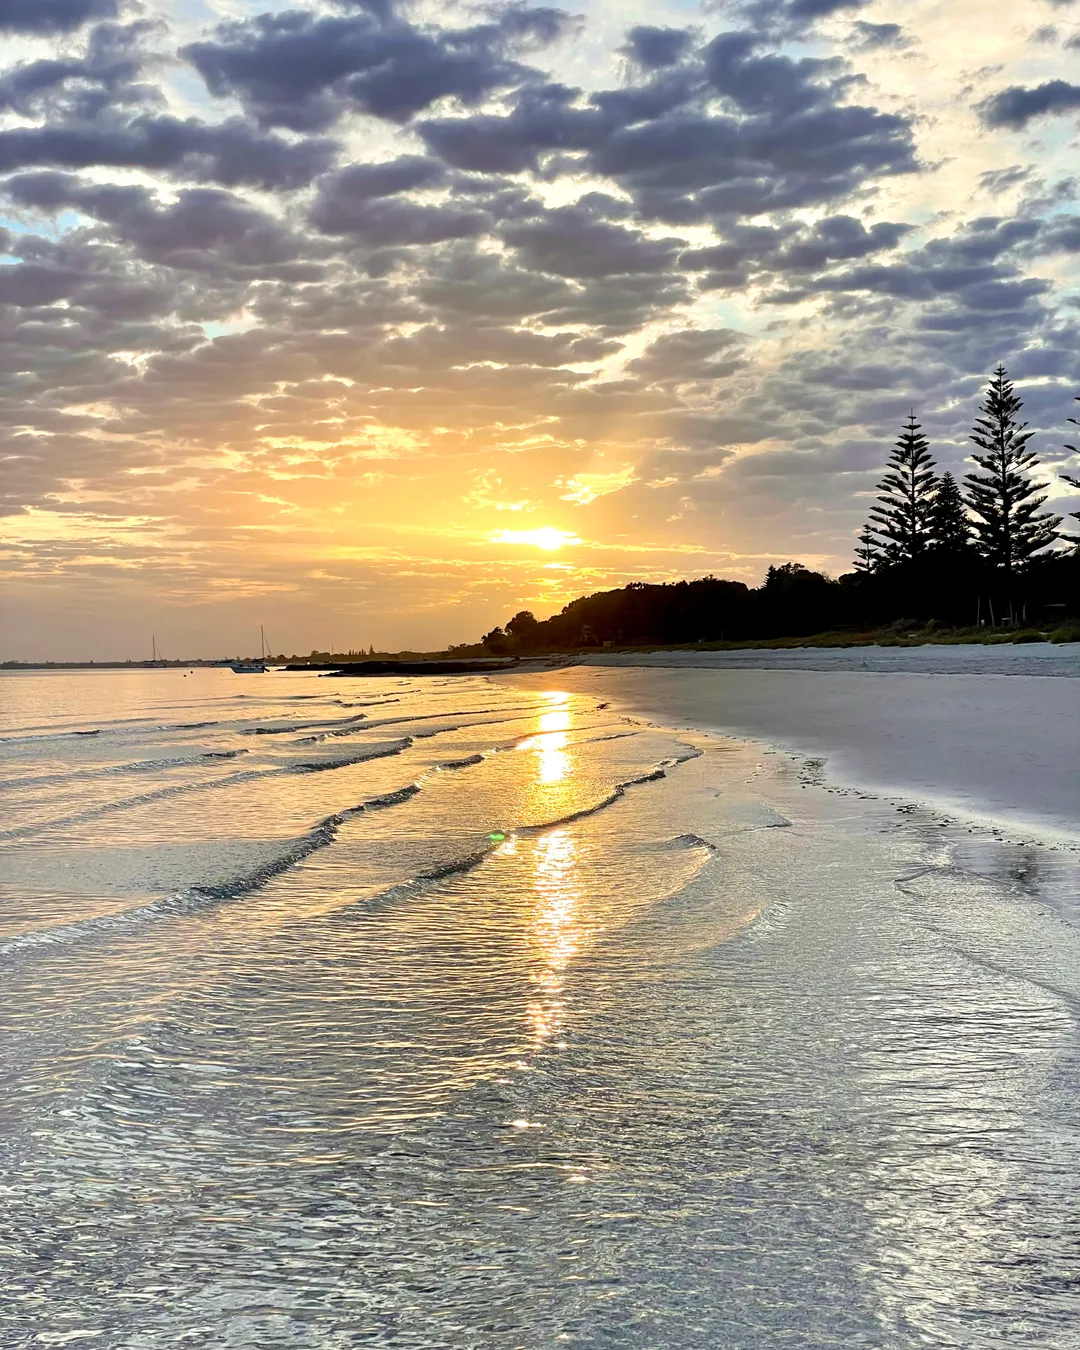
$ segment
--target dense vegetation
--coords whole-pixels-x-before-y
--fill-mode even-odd
[[[998,367],[987,389],[972,433],[974,470],[965,475],[963,488],[950,473],[938,475],[928,442],[912,412],[889,458],[870,517],[859,539],[854,571],[835,580],[792,561],[770,569],[760,588],[711,577],[662,585],[639,583],[578,599],[544,622],[524,610],[482,638],[482,649],[498,653],[523,653],[606,645],[631,646],[756,641],[834,632],[839,634],[891,628],[898,634],[930,626],[1015,633],[1029,627],[1068,636],[1080,619],[1080,535],[1061,529],[1062,520],[1043,509],[1047,497],[1038,480],[1039,459],[1028,445],[1032,434],[1018,418],[1022,407],[1004,368]],[[1080,478],[1063,474],[1065,481],[1080,489]]]

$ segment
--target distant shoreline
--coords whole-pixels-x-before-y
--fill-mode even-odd
[[[787,651],[810,649],[892,648],[1041,645],[1076,646],[1080,640],[1080,630],[1068,628],[1056,631],[1020,630],[953,631],[901,633],[877,632],[827,632],[811,635],[767,639],[677,644],[608,645],[503,654],[476,649],[378,654],[361,660],[349,655],[312,661],[294,657],[270,662],[273,669],[292,671],[343,672],[351,675],[372,674],[439,674],[481,672],[481,665],[493,670],[505,666],[577,662],[599,656],[630,657],[655,654]],[[236,658],[196,658],[185,660],[133,661],[0,661],[0,671],[204,669],[228,668]],[[445,669],[421,670],[428,666]]]

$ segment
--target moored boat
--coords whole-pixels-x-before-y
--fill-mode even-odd
[[[231,671],[240,674],[249,673],[266,673],[269,667],[267,658],[268,654],[265,642],[264,628],[260,625],[260,658],[256,660],[238,660],[230,664]]]

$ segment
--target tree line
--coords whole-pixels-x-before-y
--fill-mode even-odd
[[[1060,539],[1074,548],[1080,541],[1061,532],[1062,518],[1044,509],[1048,497],[1038,478],[1039,460],[1029,443],[1034,433],[1020,419],[1022,404],[1004,367],[999,365],[990,381],[972,431],[974,470],[965,475],[962,487],[949,472],[938,476],[929,443],[912,411],[892,451],[856,552],[856,571],[890,578],[893,591],[906,589],[925,604],[921,591],[932,576],[961,582],[961,589],[984,591],[992,620],[995,597],[1000,617],[1014,623],[1031,587],[1023,585],[1025,575],[1052,557],[1050,552]],[[1080,487],[1080,478],[1061,475],[1069,485]]]
[[[858,538],[853,571],[835,580],[792,561],[769,569],[760,588],[714,577],[657,585],[639,583],[573,600],[561,613],[541,622],[526,610],[482,637],[482,647],[491,652],[525,652],[605,645],[658,645],[796,637],[832,630],[926,626],[1013,628],[1031,624],[1054,628],[1080,618],[1080,536],[1062,531],[1062,518],[1045,509],[1047,494],[1038,478],[1039,458],[1029,444],[1034,433],[1020,419],[1022,405],[1004,366],[997,367],[986,390],[971,432],[973,469],[959,483],[949,471],[939,474],[926,436],[912,411],[891,451],[866,524]],[[1080,490],[1079,476],[1060,474],[1064,481]]]

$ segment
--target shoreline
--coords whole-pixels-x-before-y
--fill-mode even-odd
[[[1080,852],[1080,802],[1075,765],[1080,763],[1080,735],[1071,673],[932,672],[710,667],[594,661],[555,669],[507,672],[493,678],[532,687],[554,681],[563,689],[608,700],[625,713],[663,727],[731,738],[789,757],[816,787],[878,799],[900,810],[924,813],[957,827],[1020,844]]]
[[[514,666],[534,668],[571,664],[654,664],[656,659],[670,659],[673,664],[694,663],[698,657],[711,665],[726,658],[775,657],[808,652],[842,655],[870,651],[974,651],[984,653],[1021,649],[1074,658],[1080,675],[1080,640],[1058,638],[1049,633],[994,634],[981,639],[968,635],[957,637],[889,637],[882,634],[825,634],[747,642],[599,647],[516,655],[490,652],[461,656],[448,652],[385,654],[360,660],[348,658],[307,661],[291,658],[270,662],[271,669],[292,672],[323,672],[347,675],[386,674],[466,674],[486,668]],[[235,658],[194,658],[187,659],[76,661],[0,661],[0,673],[100,670],[131,671],[230,667]]]
[[[1080,677],[1080,644],[928,644],[906,646],[878,644],[840,648],[805,646],[780,648],[706,649],[657,649],[634,652],[606,651],[586,653],[566,660],[570,664],[592,667],[628,668],[805,670],[919,674],[957,674],[988,676],[1020,674]]]

